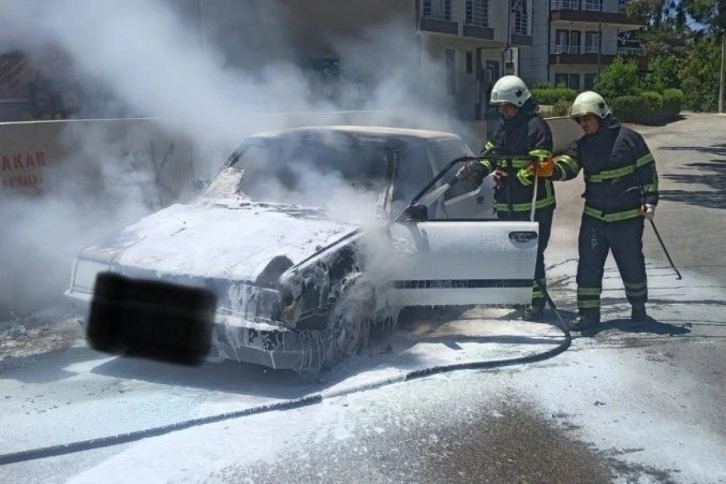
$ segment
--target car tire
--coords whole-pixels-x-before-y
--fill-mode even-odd
[[[371,331],[375,317],[375,292],[370,285],[363,283],[353,283],[338,301],[331,312],[328,321],[327,350],[322,363],[322,369],[329,369],[341,360],[345,358],[356,354],[368,345]]]

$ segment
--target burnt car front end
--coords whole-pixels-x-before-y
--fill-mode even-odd
[[[256,256],[251,263],[241,263],[239,258],[218,256],[215,261],[228,260],[214,271],[190,270],[182,274],[159,262],[164,254],[154,254],[154,235],[140,228],[134,237],[119,236],[82,250],[74,265],[70,287],[65,294],[85,326],[94,294],[94,287],[98,274],[109,272],[134,280],[154,280],[179,285],[206,289],[216,296],[217,304],[212,331],[212,348],[207,360],[213,361],[230,360],[261,365],[277,369],[315,370],[321,367],[328,344],[328,313],[350,275],[360,270],[356,249],[358,233],[354,225],[345,226],[319,219],[317,212],[308,213],[297,207],[275,207],[247,203],[234,214],[240,220],[253,219],[261,226],[264,216],[279,216],[279,212],[295,210],[295,222],[316,228],[309,233],[295,229],[296,236],[306,241],[298,243],[294,261],[264,240],[255,246]],[[178,208],[190,232],[194,230],[194,209],[185,210]],[[219,249],[211,248],[214,253],[235,252],[235,247],[222,244]],[[285,230],[277,230],[271,239],[280,240]],[[207,237],[212,229],[199,231]],[[206,270],[211,264],[201,263]],[[279,228],[284,228],[284,224],[274,224]],[[224,220],[219,214],[217,220]]]

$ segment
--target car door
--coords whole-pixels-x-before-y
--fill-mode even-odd
[[[440,209],[440,199],[428,197],[425,215],[416,221],[397,221],[388,226],[394,255],[386,261],[391,283],[391,303],[403,306],[452,305],[507,305],[528,304],[531,300],[535,264],[537,252],[538,226],[537,222],[462,218]],[[459,148],[447,147],[446,157],[468,156],[472,153],[461,140]],[[461,201],[470,203],[472,207],[461,207],[461,211],[473,213],[478,210],[476,197],[462,196]],[[398,177],[406,177],[408,160],[403,156],[399,161]],[[431,153],[441,152],[441,146],[431,145]],[[431,193],[443,193],[440,188],[432,188]],[[436,166],[445,165],[448,159]]]
[[[534,272],[537,250],[538,224],[534,222],[453,220],[431,220],[422,222],[404,223],[395,223],[389,226],[395,257],[391,258],[392,303],[401,306],[482,304],[487,305],[508,305],[527,304],[531,301]]]

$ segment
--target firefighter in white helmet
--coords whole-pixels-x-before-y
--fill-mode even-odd
[[[548,178],[552,172],[552,136],[548,124],[536,114],[538,109],[524,81],[517,76],[509,75],[501,78],[493,85],[489,102],[497,106],[501,117],[492,137],[484,146],[484,153],[504,157],[511,157],[508,162],[499,157],[497,161],[484,159],[471,162],[459,171],[457,177],[481,183],[486,176],[493,172],[496,183],[494,198],[497,217],[504,220],[529,220],[534,187],[538,183],[535,218],[539,224],[538,250],[533,291],[532,304],[524,311],[524,319],[536,321],[542,319],[545,302],[544,294],[538,283],[546,284],[544,257],[544,252],[548,244],[555,206],[554,186]],[[540,163],[539,178],[535,180],[533,164]]]
[[[578,95],[573,103],[570,114],[582,127],[585,135],[571,146],[565,154],[557,157],[553,176],[554,180],[568,180],[576,177],[582,167],[585,181],[585,206],[579,233],[579,259],[577,273],[577,294],[578,316],[572,324],[574,330],[592,330],[600,324],[601,295],[604,266],[608,253],[612,251],[624,284],[626,296],[632,307],[631,318],[636,321],[646,321],[647,283],[642,245],[644,219],[652,219],[658,202],[658,178],[653,156],[641,135],[624,126],[614,117],[602,96],[595,92],[587,91]]]

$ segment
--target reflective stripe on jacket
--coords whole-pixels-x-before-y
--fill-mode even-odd
[[[482,163],[488,174],[497,169],[508,173],[501,184],[495,191],[495,209],[500,213],[508,213],[510,201],[514,212],[530,211],[533,194],[534,178],[527,168],[532,164],[532,156],[550,157],[552,153],[552,136],[548,124],[536,114],[537,105],[529,99],[512,119],[501,119],[491,139],[486,142],[484,149],[497,156],[513,156],[512,162],[483,160]],[[543,208],[555,205],[554,187],[550,179],[539,179],[536,208]],[[511,199],[507,200],[508,193]]]
[[[614,222],[639,217],[641,206],[646,203],[656,205],[658,201],[658,180],[655,161],[647,145],[640,134],[620,124],[614,116],[608,114],[595,134],[584,136],[569,147],[566,153],[556,158],[553,178],[557,180],[568,180],[576,177],[582,167],[586,188],[584,196],[586,202],[585,215],[608,222]]]

